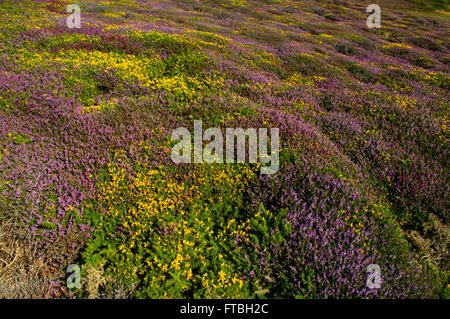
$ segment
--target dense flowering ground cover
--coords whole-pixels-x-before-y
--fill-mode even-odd
[[[367,29],[366,1],[218,0],[80,1],[82,28],[66,27],[66,6],[74,1],[1,1],[0,6],[0,225],[9,231],[0,237],[0,271],[2,296],[49,297],[226,298],[375,298],[448,297],[449,189],[449,57],[448,12],[445,7],[382,7],[382,29]],[[193,120],[202,120],[204,127],[280,128],[280,170],[274,175],[259,175],[260,164],[174,164],[170,157],[172,130],[182,126],[193,128]],[[33,268],[22,258],[26,270],[35,269],[36,282],[20,282],[18,260],[7,250],[10,238],[34,253],[32,259],[41,266]],[[81,265],[83,288],[69,290],[64,282],[67,265]],[[381,266],[381,289],[371,289],[366,285],[369,264]]]

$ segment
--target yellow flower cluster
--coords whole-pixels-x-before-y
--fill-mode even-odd
[[[301,75],[297,73],[293,73],[285,82],[290,86],[296,86],[301,84],[304,85],[313,86],[315,82],[322,81],[326,79],[325,77],[318,76],[306,77]]]
[[[99,112],[108,109],[113,108],[117,106],[117,100],[113,99],[113,100],[105,102],[101,102],[97,104],[92,105],[83,107],[83,111],[84,113],[88,113]]]
[[[145,84],[156,75],[157,67],[162,65],[162,63],[156,56],[152,57],[138,57],[134,55],[127,54],[123,54],[115,52],[87,51],[83,50],[69,50],[65,51],[61,51],[59,55],[53,60],[69,67],[86,65],[96,67],[100,67],[105,70],[112,69],[116,70],[121,78],[131,81],[136,79]]]
[[[391,42],[387,44],[382,46],[383,49],[398,48],[400,48],[411,49],[412,47],[408,45],[399,43]]]
[[[224,297],[231,293],[227,290],[239,291],[243,285],[231,261],[221,254],[218,244],[235,241],[247,241],[250,228],[250,221],[239,221],[233,218],[219,224],[214,217],[215,208],[223,199],[220,195],[218,199],[213,199],[207,194],[213,185],[219,189],[225,190],[222,196],[228,196],[229,200],[238,200],[239,194],[247,188],[250,180],[256,173],[258,166],[251,167],[245,164],[232,165],[218,164],[196,164],[182,182],[178,175],[170,175],[160,169],[153,169],[139,172],[131,179],[126,177],[125,171],[111,164],[108,169],[109,180],[100,187],[101,195],[99,199],[108,207],[106,217],[119,222],[128,236],[117,248],[122,260],[128,260],[135,265],[136,272],[118,265],[113,266],[113,272],[125,278],[130,278],[137,275],[142,276],[155,287],[164,287],[169,279],[179,276],[186,290],[191,282],[201,286],[209,297]],[[124,151],[116,153],[117,159],[124,155]],[[200,266],[201,271],[195,270],[196,266]]]
[[[14,29],[18,26],[26,30],[36,30],[47,29],[52,26],[54,26],[56,21],[55,16],[58,17],[63,16],[62,14],[55,12],[49,12],[46,7],[46,3],[38,3],[34,1],[22,1],[20,5],[20,11],[14,11],[6,12],[3,10],[9,10],[7,5],[1,12],[2,22],[0,29]],[[4,32],[0,32],[0,35],[4,34]],[[23,18],[26,16],[26,19]]]
[[[225,80],[219,75],[213,75],[202,78],[192,77],[177,74],[173,76],[167,77],[162,76],[162,72],[164,68],[163,62],[156,55],[152,57],[144,56],[138,56],[113,52],[109,52],[78,50],[62,50],[56,55],[46,52],[35,53],[24,49],[19,49],[13,58],[15,62],[28,69],[44,65],[51,67],[57,67],[64,71],[71,71],[75,67],[79,68],[84,66],[106,70],[115,70],[118,77],[128,82],[138,81],[140,85],[151,89],[158,92],[163,90],[175,96],[178,101],[190,101],[196,97],[198,93],[207,88],[212,89],[222,87]],[[67,72],[67,78],[70,83],[78,83],[82,82],[83,86],[90,87],[93,91],[96,86],[92,83],[87,83],[77,75],[72,72]],[[72,37],[68,37],[65,41],[70,42],[84,39],[87,36],[83,36],[79,39],[77,35]],[[104,108],[104,105],[90,106],[85,111],[99,110]]]
[[[414,108],[417,104],[417,100],[414,99],[407,96],[397,95],[394,97],[396,105],[400,107],[402,110],[406,111]]]

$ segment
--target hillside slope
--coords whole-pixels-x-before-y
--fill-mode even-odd
[[[21,297],[248,298],[377,298],[448,297],[449,245],[449,13],[444,2],[425,7],[418,1],[381,2],[381,28],[369,29],[366,24],[368,1],[215,0],[81,1],[81,28],[67,28],[67,7],[72,1],[1,1],[0,6],[0,229],[0,297]],[[202,120],[203,128],[280,128],[280,166],[277,174],[263,175],[259,164],[174,164],[171,158],[172,132],[181,126],[193,130],[194,120]],[[82,288],[67,289],[64,272],[70,263],[82,266]],[[368,288],[368,267],[372,264],[380,265],[381,288]]]

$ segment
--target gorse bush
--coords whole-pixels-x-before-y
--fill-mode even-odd
[[[105,268],[105,276],[111,275],[127,285],[137,284],[136,296],[157,298],[204,297],[214,298],[225,297],[249,297],[246,287],[247,283],[240,278],[239,271],[233,257],[236,242],[247,241],[251,230],[249,221],[242,218],[239,214],[243,204],[243,189],[255,174],[255,168],[241,166],[212,167],[200,164],[187,174],[188,184],[179,181],[178,174],[169,174],[163,171],[141,169],[140,174],[130,181],[120,169],[110,166],[104,184],[100,184],[101,194],[98,200],[100,207],[104,207],[105,215],[97,222],[98,226],[94,232],[94,240],[89,243],[83,255],[84,261],[96,267],[100,265]]]

